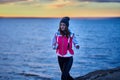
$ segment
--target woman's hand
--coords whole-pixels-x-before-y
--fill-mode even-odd
[[[81,47],[78,45],[76,45],[76,49],[79,49]]]
[[[53,48],[54,50],[58,49],[58,44],[54,44],[56,45],[53,45]]]

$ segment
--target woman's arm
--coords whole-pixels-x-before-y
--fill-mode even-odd
[[[77,50],[78,48],[79,50],[79,45],[77,40],[75,34],[73,34],[73,43]]]

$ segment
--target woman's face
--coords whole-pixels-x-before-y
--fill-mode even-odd
[[[66,28],[66,24],[64,23],[60,23],[60,27],[63,32]]]

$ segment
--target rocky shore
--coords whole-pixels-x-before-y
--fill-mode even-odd
[[[99,70],[92,72],[89,73],[83,76],[78,77],[74,80],[120,80],[120,67],[115,68],[106,70]]]

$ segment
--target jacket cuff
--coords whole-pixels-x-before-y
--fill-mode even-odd
[[[77,46],[79,46],[79,44],[75,44],[75,48]]]

